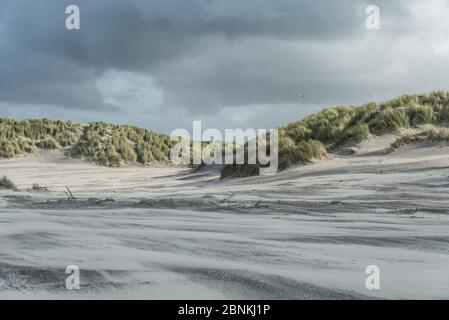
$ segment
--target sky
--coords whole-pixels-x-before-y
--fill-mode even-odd
[[[192,129],[192,120],[201,120],[204,129],[209,128],[275,128],[326,107],[386,100],[399,95],[449,89],[449,1],[443,0],[348,0],[342,1],[326,0],[83,0],[0,0],[0,117],[64,119],[82,123],[100,121],[141,126],[159,132],[168,133],[177,128]],[[66,29],[67,5],[77,5],[80,10],[80,30]],[[371,30],[366,27],[368,5],[377,5],[380,11],[379,29]]]

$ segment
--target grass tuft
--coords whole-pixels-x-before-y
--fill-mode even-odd
[[[2,188],[11,190],[16,191],[18,191],[18,189],[16,185],[10,180],[5,176],[3,176],[0,180],[0,189]]]
[[[403,146],[415,143],[428,141],[435,142],[449,142],[449,129],[440,129],[438,130],[428,130],[420,133],[414,134],[408,134],[402,135],[395,140],[391,145],[392,149],[397,149]]]

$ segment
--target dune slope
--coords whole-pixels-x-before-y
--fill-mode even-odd
[[[183,168],[151,168],[140,166],[117,168],[100,167],[84,161],[65,158],[57,151],[0,161],[0,175],[7,175],[22,191],[0,190],[0,298],[87,298],[247,298],[300,299],[335,298],[446,298],[449,291],[449,204],[446,197],[449,192],[449,148],[443,144],[423,146],[411,146],[390,152],[390,144],[396,140],[395,134],[364,141],[353,156],[334,156],[307,166],[295,166],[274,176],[219,180],[220,170],[193,171]],[[71,264],[79,265],[81,272],[81,289],[73,293],[65,289],[65,267]],[[381,270],[381,289],[372,291],[365,288],[365,267],[376,264]],[[68,199],[64,192],[67,185],[77,199]],[[30,189],[34,183],[47,187],[48,191]]]

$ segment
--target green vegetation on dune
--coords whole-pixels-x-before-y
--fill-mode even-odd
[[[82,126],[73,124],[69,121],[55,121],[47,119],[27,119],[18,121],[10,119],[0,119],[0,157],[5,158],[11,158],[23,153],[32,153],[40,149],[56,149],[62,146],[69,146],[74,144],[79,138],[82,132]]]
[[[10,158],[25,153],[33,153],[40,149],[50,150],[68,147],[72,156],[81,156],[91,160],[101,165],[112,166],[119,166],[125,163],[139,163],[144,164],[154,162],[168,162],[171,144],[169,136],[157,134],[148,130],[126,125],[113,125],[101,122],[92,123],[86,126],[67,122],[44,119],[27,119],[18,121],[10,119],[0,119],[0,158]]]
[[[435,92],[425,95],[405,95],[383,103],[369,103],[362,106],[347,106],[331,108],[306,117],[299,121],[289,124],[279,129],[297,143],[304,140],[313,139],[322,142],[329,149],[333,148],[351,141],[359,142],[365,139],[371,134],[380,135],[380,134],[396,132],[401,128],[427,123],[441,123],[449,120],[449,92]]]
[[[449,92],[438,91],[427,94],[401,96],[383,103],[369,103],[362,106],[342,106],[326,109],[295,122],[286,125],[278,129],[279,155],[279,169],[284,170],[298,163],[307,164],[314,159],[326,157],[328,152],[331,152],[342,146],[358,143],[374,135],[397,132],[402,128],[429,123],[449,123]],[[10,158],[25,153],[33,153],[40,149],[52,149],[67,148],[72,156],[80,156],[106,166],[118,166],[128,163],[136,163],[145,164],[157,162],[168,162],[171,148],[174,142],[171,142],[169,136],[158,134],[148,130],[126,125],[114,125],[101,122],[95,122],[85,126],[74,124],[69,121],[55,121],[47,119],[27,119],[18,121],[9,119],[0,119],[0,158]],[[222,171],[222,177],[238,177],[258,175],[260,164],[242,164],[240,165],[225,165]],[[203,142],[202,149],[208,144]]]
[[[325,157],[327,152],[331,152],[341,146],[347,144],[352,144],[360,142],[372,135],[379,135],[387,133],[396,133],[401,128],[430,123],[443,123],[449,121],[449,92],[437,91],[429,94],[405,95],[383,103],[369,103],[362,106],[343,106],[326,109],[285,126],[279,128],[279,170],[285,169],[295,164],[301,163],[306,164],[316,158]],[[245,165],[226,165],[222,171],[222,178],[254,175],[258,174],[259,165],[243,164]]]
[[[108,124],[102,122],[90,123],[85,129],[79,143],[73,149],[74,153],[91,159],[101,165],[114,166],[119,166],[124,163],[133,163],[137,162],[143,164],[155,162],[168,162],[172,143],[169,136],[157,134],[148,130],[126,125],[121,126]]]

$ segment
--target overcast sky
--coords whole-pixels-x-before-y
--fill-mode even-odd
[[[191,128],[193,120],[203,120],[203,127],[228,128],[272,128],[295,120],[322,108],[342,104],[355,104],[391,98],[400,94],[425,92],[435,90],[449,90],[449,1],[441,0],[369,1],[353,0],[129,0],[40,0],[0,0],[0,117],[45,117],[83,122],[102,120],[121,124],[128,123],[167,133],[176,128]],[[79,5],[81,15],[81,30],[67,30],[65,7],[71,4]],[[380,7],[380,30],[368,30],[365,26],[366,8],[370,3]]]

